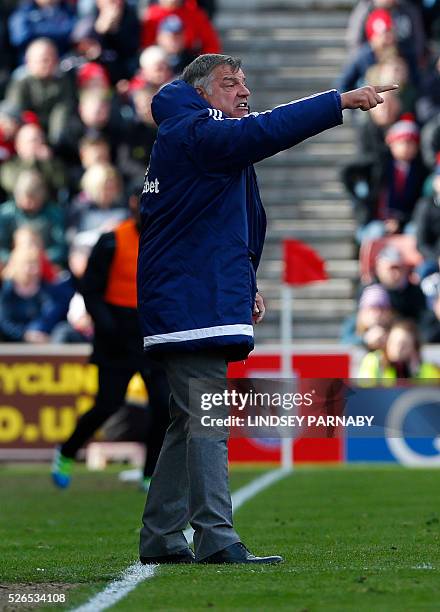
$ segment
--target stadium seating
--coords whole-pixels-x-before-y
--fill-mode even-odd
[[[340,322],[356,308],[353,298],[358,272],[351,205],[339,181],[340,168],[355,153],[354,132],[349,117],[345,116],[346,125],[322,134],[297,147],[258,164],[257,168],[263,200],[268,214],[268,235],[259,274],[259,286],[268,303],[265,324],[256,329],[258,343],[277,341],[280,309],[279,291],[281,271],[281,242],[283,238],[293,237],[306,241],[326,259],[331,280],[295,290],[293,330],[295,340],[335,340],[339,334]],[[281,103],[331,88],[346,58],[344,37],[349,11],[353,5],[353,1],[320,0],[311,4],[300,0],[288,0],[281,3],[270,0],[255,0],[237,3],[233,0],[221,0],[216,21],[226,52],[241,56],[252,92],[251,105],[253,110],[261,111]]]

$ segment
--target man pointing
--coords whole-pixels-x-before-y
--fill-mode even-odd
[[[182,78],[167,85],[153,98],[152,111],[159,130],[152,152],[141,202],[142,224],[138,264],[138,306],[146,351],[160,360],[166,370],[171,391],[170,406],[171,420],[152,481],[144,513],[140,542],[140,558],[143,563],[274,563],[282,561],[280,556],[256,557],[248,551],[233,528],[227,464],[227,437],[201,437],[189,428],[189,379],[226,379],[227,362],[245,359],[253,348],[253,328],[264,316],[264,302],[257,290],[256,276],[265,238],[266,218],[260,198],[253,164],[342,122],[342,111],[346,108],[368,110],[383,102],[380,93],[397,87],[367,87],[341,94],[332,90],[261,113],[249,113],[249,93],[239,59],[223,55],[201,55],[185,69]],[[183,532],[189,521],[194,529],[195,556],[189,548]],[[223,406],[225,417],[229,407]]]

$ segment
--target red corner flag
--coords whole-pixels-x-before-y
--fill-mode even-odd
[[[283,281],[288,284],[295,285],[304,285],[313,282],[327,280],[328,276],[325,269],[325,263],[316,251],[306,244],[297,240],[289,239],[284,241],[283,246],[284,270],[283,277]]]

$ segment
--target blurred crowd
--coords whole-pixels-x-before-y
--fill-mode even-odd
[[[384,103],[366,114],[361,122],[356,121],[358,153],[343,170],[342,179],[353,205],[357,228],[356,234],[362,273],[357,312],[343,325],[342,340],[346,343],[364,345],[383,364],[389,363],[389,342],[399,335],[410,337],[414,355],[418,354],[421,342],[440,343],[440,10],[439,1],[425,2],[405,0],[359,0],[350,17],[347,33],[348,60],[337,85],[341,92],[363,85],[399,84],[398,90],[383,94]],[[420,365],[412,367],[419,372]]]
[[[157,129],[151,114],[151,97],[200,53],[221,52],[221,45],[211,19],[215,12],[215,0],[19,0],[2,0],[0,14],[0,340],[16,342],[80,342],[92,340],[94,329],[79,290],[91,251],[101,235],[128,217],[140,190]],[[356,124],[358,154],[343,170],[342,179],[352,201],[358,226],[356,235],[363,272],[357,310],[344,324],[342,339],[346,343],[363,345],[373,353],[385,355],[390,331],[403,323],[399,333],[411,334],[414,348],[423,342],[440,343],[440,49],[440,1],[422,2],[403,0],[360,0],[351,13],[347,34],[349,59],[336,86],[341,92],[366,84],[383,85],[398,82],[399,90],[384,94],[385,101]]]
[[[0,342],[88,342],[93,336],[93,324],[78,290],[92,249],[102,234],[110,231],[130,215],[131,199],[139,197],[156,130],[151,113],[151,99],[158,89],[177,75],[199,54],[221,52],[220,40],[211,22],[215,9],[215,0],[159,0],[150,3],[134,0],[1,0],[0,12]]]

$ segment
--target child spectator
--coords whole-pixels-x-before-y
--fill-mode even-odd
[[[71,34],[76,20],[74,8],[69,3],[62,0],[27,0],[18,7],[9,18],[9,30],[11,43],[17,50],[21,59],[27,47],[33,40],[43,37],[50,39],[56,46],[61,55],[69,49]]]
[[[49,137],[53,130],[59,130],[66,122],[75,105],[76,94],[71,77],[59,71],[59,62],[56,47],[49,39],[41,38],[31,43],[26,51],[26,73],[22,76],[12,80],[8,88],[6,98],[21,111],[33,111],[37,116],[39,122]]]
[[[72,203],[68,218],[69,236],[71,241],[78,233],[86,233],[90,238],[89,244],[93,245],[98,239],[101,234],[112,230],[116,224],[128,217],[128,209],[124,197],[121,178],[115,167],[109,164],[98,163],[92,166],[86,171],[81,181],[83,190]]]
[[[148,6],[144,13],[142,21],[141,40],[141,47],[144,48],[156,43],[159,25],[165,19],[171,15],[177,15],[183,23],[185,39],[185,49],[190,52],[196,54],[215,53],[221,53],[221,46],[218,36],[207,15],[197,4],[195,0],[159,0],[157,4],[152,4]]]
[[[73,35],[75,41],[86,40],[90,46],[90,41],[95,41],[94,57],[89,57],[98,61],[107,69],[113,84],[124,78],[130,78],[135,73],[139,43],[139,37],[140,27],[136,9],[124,0],[96,0],[96,10],[94,14],[83,18],[79,21]]]
[[[0,261],[6,262],[12,249],[14,233],[19,226],[30,224],[37,228],[42,238],[45,251],[50,261],[61,266],[65,264],[66,246],[64,236],[64,217],[60,206],[48,201],[46,187],[43,177],[36,170],[27,170],[19,173],[14,190],[14,200],[6,202],[0,207]]]
[[[0,291],[0,331],[3,341],[12,342],[26,342],[38,344],[48,342],[52,331],[56,324],[65,317],[68,304],[72,295],[72,286],[66,281],[51,283],[44,282],[41,277],[40,254],[39,249],[26,249],[20,248],[13,251],[7,267],[7,274]]]
[[[343,179],[347,188],[354,198],[356,216],[359,223],[358,238],[359,242],[384,236],[412,230],[409,225],[415,205],[421,194],[426,171],[419,157],[419,129],[411,116],[404,116],[387,131],[386,142],[389,150],[385,158],[356,162],[346,167],[343,174]]]
[[[51,149],[47,144],[45,139],[43,130],[37,124],[24,124],[18,131],[15,140],[16,156],[3,163],[0,168],[0,186],[10,195],[12,195],[19,175],[23,170],[36,170],[44,177],[50,196],[55,199],[59,196],[62,191],[66,189],[66,174],[64,166],[60,160],[54,157]]]
[[[421,342],[417,328],[413,321],[407,320],[402,320],[394,323],[391,328],[383,351],[374,351],[367,354],[362,361],[358,377],[371,379],[378,383],[383,379],[389,380],[406,379],[436,379],[440,377],[440,370],[436,365],[423,361],[421,353]]]

